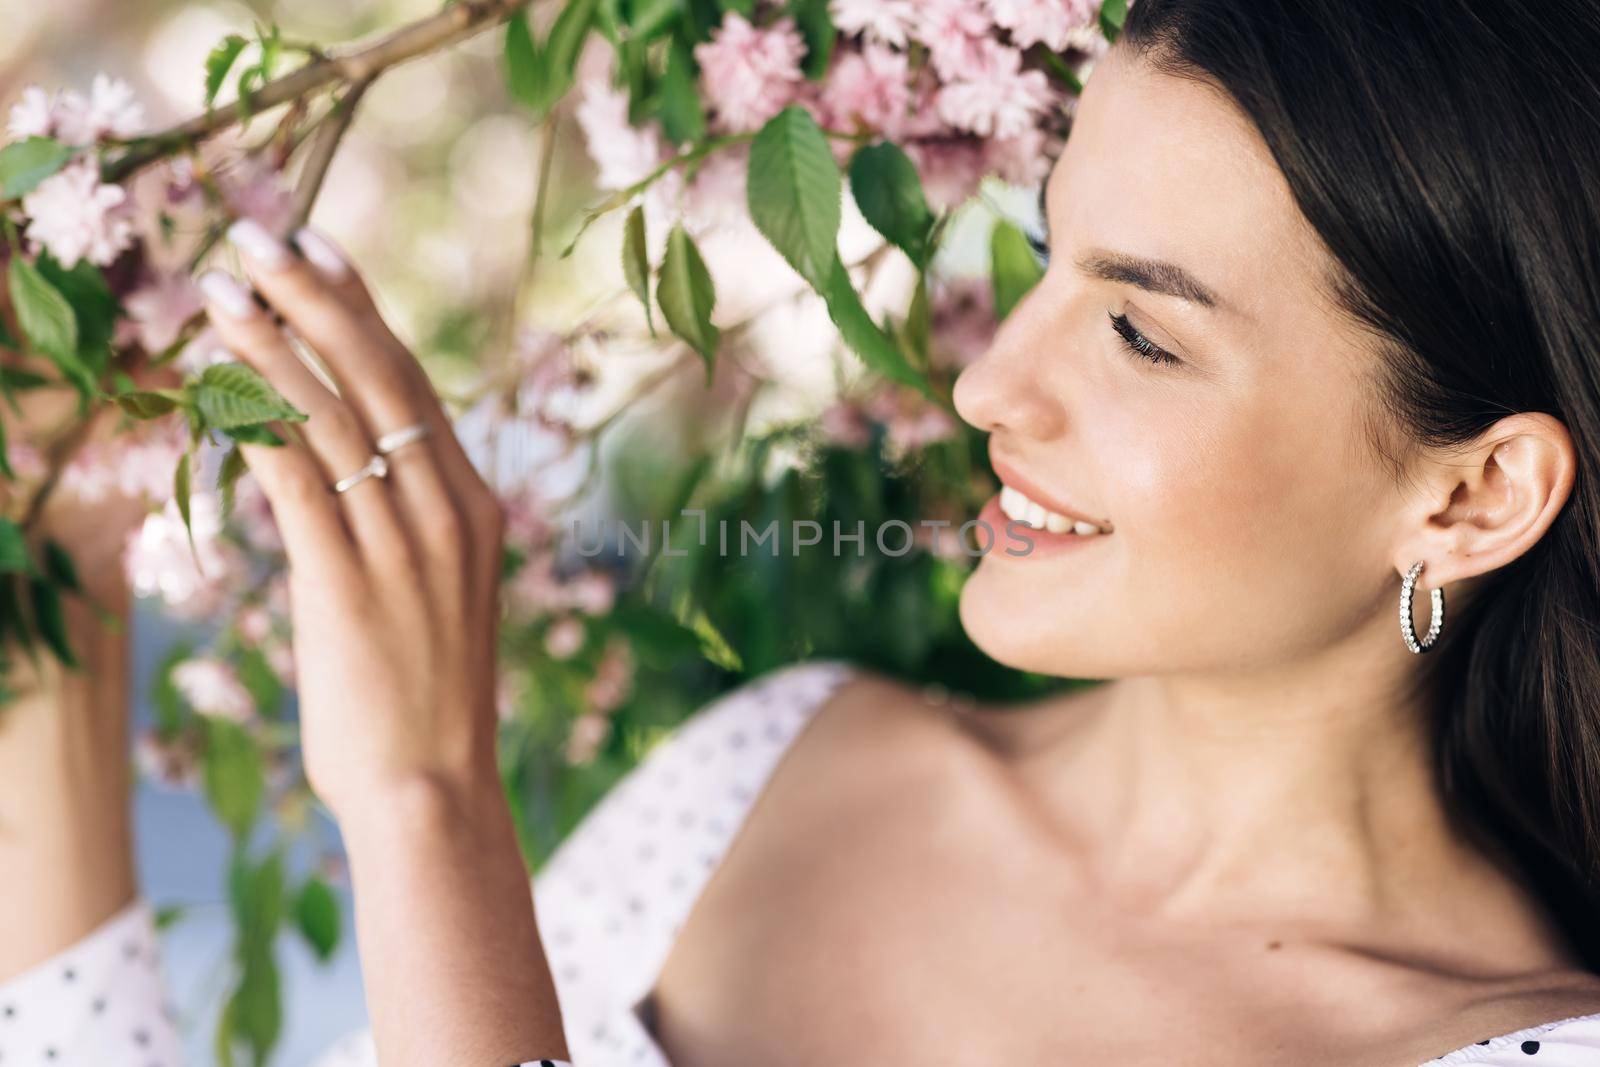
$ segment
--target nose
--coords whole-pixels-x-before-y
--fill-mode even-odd
[[[1003,323],[985,354],[962,370],[955,383],[952,398],[958,414],[976,428],[992,433],[1003,430],[1022,438],[1048,440],[1062,433],[1066,414],[1060,398],[1049,383],[1048,364],[1064,344],[1060,336],[1052,339],[1047,294],[1040,292],[1050,283],[1045,279],[1017,305]]]

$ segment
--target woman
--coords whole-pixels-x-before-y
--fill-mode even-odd
[[[961,415],[987,432],[1004,491],[981,516],[1030,522],[1031,554],[988,553],[962,593],[963,624],[989,654],[1016,667],[1110,681],[1023,709],[930,709],[912,689],[829,660],[787,668],[703,709],[589,817],[543,872],[531,907],[493,770],[490,691],[499,518],[413,362],[382,324],[348,263],[312,234],[293,252],[249,225],[234,231],[256,288],[330,363],[342,400],[304,371],[247,288],[214,274],[205,285],[226,341],[310,415],[304,448],[248,451],[289,545],[307,770],[348,841],[375,1042],[385,1064],[501,1064],[541,1056],[598,1064],[1007,1063],[1600,1064],[1600,649],[1600,193],[1600,16],[1577,3],[1138,0],[1123,38],[1096,69],[1047,188],[1050,269],[955,392]],[[114,934],[143,929],[126,890],[85,903],[41,901],[29,953],[10,952],[0,1008],[44,1012],[65,959],[101,978],[115,971]],[[87,859],[41,853],[26,877],[95,885]],[[54,1062],[140,1062],[108,1045],[57,1050]],[[378,450],[390,451],[388,478],[355,476]],[[150,996],[148,975],[114,978],[127,997]],[[0,1033],[5,1064],[38,1059]],[[1409,600],[1427,591],[1433,610],[1424,632]],[[65,771],[52,796],[79,796]]]

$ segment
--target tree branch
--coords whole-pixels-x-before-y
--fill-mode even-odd
[[[384,34],[371,42],[331,53],[261,87],[247,98],[248,110],[242,111],[236,103],[218,105],[189,120],[133,143],[126,153],[105,167],[105,181],[119,182],[161,158],[236,125],[249,115],[297,99],[326,86],[338,83],[359,84],[400,63],[456,44],[504,21],[530,0],[461,0],[437,13]]]
[[[332,113],[323,120],[323,124],[315,135],[295,190],[290,230],[298,229],[307,222],[340,142],[350,126],[361,99],[373,80],[369,78],[354,82],[334,106]]]

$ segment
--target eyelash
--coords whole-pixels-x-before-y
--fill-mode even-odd
[[[1156,365],[1169,366],[1181,364],[1181,360],[1149,340],[1122,314],[1109,312],[1113,330],[1119,335],[1127,349],[1136,355]],[[1026,235],[1030,247],[1042,268],[1048,268],[1050,260],[1050,248],[1044,236],[1037,231],[1029,230]]]
[[[1126,348],[1142,358],[1159,365],[1176,365],[1181,362],[1178,358],[1153,343],[1135,328],[1125,315],[1108,311],[1114,331],[1120,336]]]

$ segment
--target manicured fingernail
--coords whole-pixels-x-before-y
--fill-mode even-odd
[[[293,234],[292,239],[307,261],[317,268],[324,276],[333,281],[341,281],[349,276],[350,268],[342,254],[331,242],[314,231],[307,228],[302,228]]]
[[[234,223],[228,230],[229,239],[251,259],[263,266],[273,269],[281,269],[290,263],[290,251],[282,242],[255,219],[245,218]]]
[[[212,270],[201,276],[197,283],[202,293],[226,314],[235,319],[247,319],[258,313],[257,303],[248,289],[232,276],[220,270]]]

